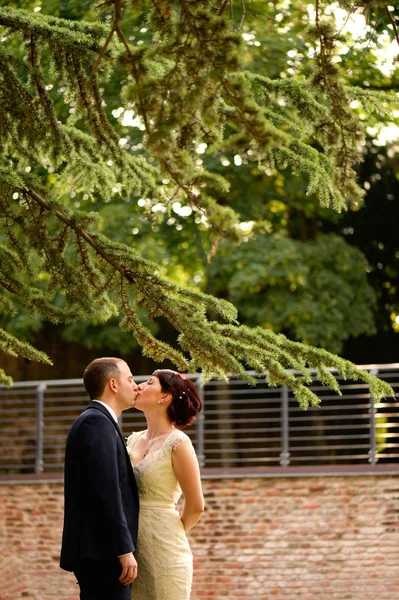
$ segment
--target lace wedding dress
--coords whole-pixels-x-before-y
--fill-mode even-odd
[[[179,430],[174,430],[166,439],[162,447],[150,453],[136,464],[134,449],[135,443],[144,432],[133,433],[127,440],[127,449],[131,458],[138,487],[140,500],[139,525],[137,548],[135,555],[138,563],[138,575],[132,586],[132,600],[189,600],[190,596],[193,570],[192,563],[192,555],[184,528],[175,506],[181,495],[181,488],[174,474],[171,462],[171,453],[179,443],[189,443],[194,453],[190,438]]]

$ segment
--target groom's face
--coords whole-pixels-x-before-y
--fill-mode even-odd
[[[118,400],[121,410],[125,410],[134,406],[137,394],[138,388],[137,384],[134,381],[133,376],[128,365],[124,362],[119,362],[119,373],[117,378],[118,388],[117,396]]]

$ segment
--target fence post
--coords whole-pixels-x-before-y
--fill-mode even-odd
[[[377,461],[376,454],[377,456],[376,437],[376,412],[375,401],[374,397],[370,394],[370,406],[369,410],[370,420],[370,444],[369,457],[368,461],[371,465],[375,465]],[[378,375],[378,369],[374,369],[370,370],[370,375]]]
[[[281,466],[285,467],[289,465],[290,461],[289,444],[289,413],[288,394],[288,390],[287,386],[283,385],[281,389],[281,445],[280,462]]]
[[[35,470],[36,473],[40,473],[44,471],[43,452],[43,439],[44,417],[43,418],[44,410],[44,392],[46,391],[47,387],[45,383],[40,383],[36,389],[36,447]]]
[[[195,381],[195,385],[202,404],[202,409],[197,417],[196,424],[196,451],[200,467],[202,467],[205,465],[204,442],[204,432],[205,410],[205,399],[204,388],[202,384],[202,377],[200,374]]]

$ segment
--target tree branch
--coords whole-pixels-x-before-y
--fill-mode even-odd
[[[113,23],[110,31],[94,65],[91,74],[92,77],[94,77],[105,54],[115,32],[121,32],[120,24],[122,19],[123,13],[123,4],[122,0],[112,0],[105,2],[97,7],[98,8],[108,5],[113,4],[115,8],[115,15]]]
[[[385,10],[391,23],[393,27],[397,43],[398,43],[399,46],[399,34],[398,29],[396,25],[395,21],[387,5],[385,8]]]

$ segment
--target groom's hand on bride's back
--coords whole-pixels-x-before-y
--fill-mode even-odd
[[[127,585],[131,584],[135,580],[137,576],[137,563],[133,553],[129,553],[118,557],[122,567],[122,571],[119,579],[122,584]]]

